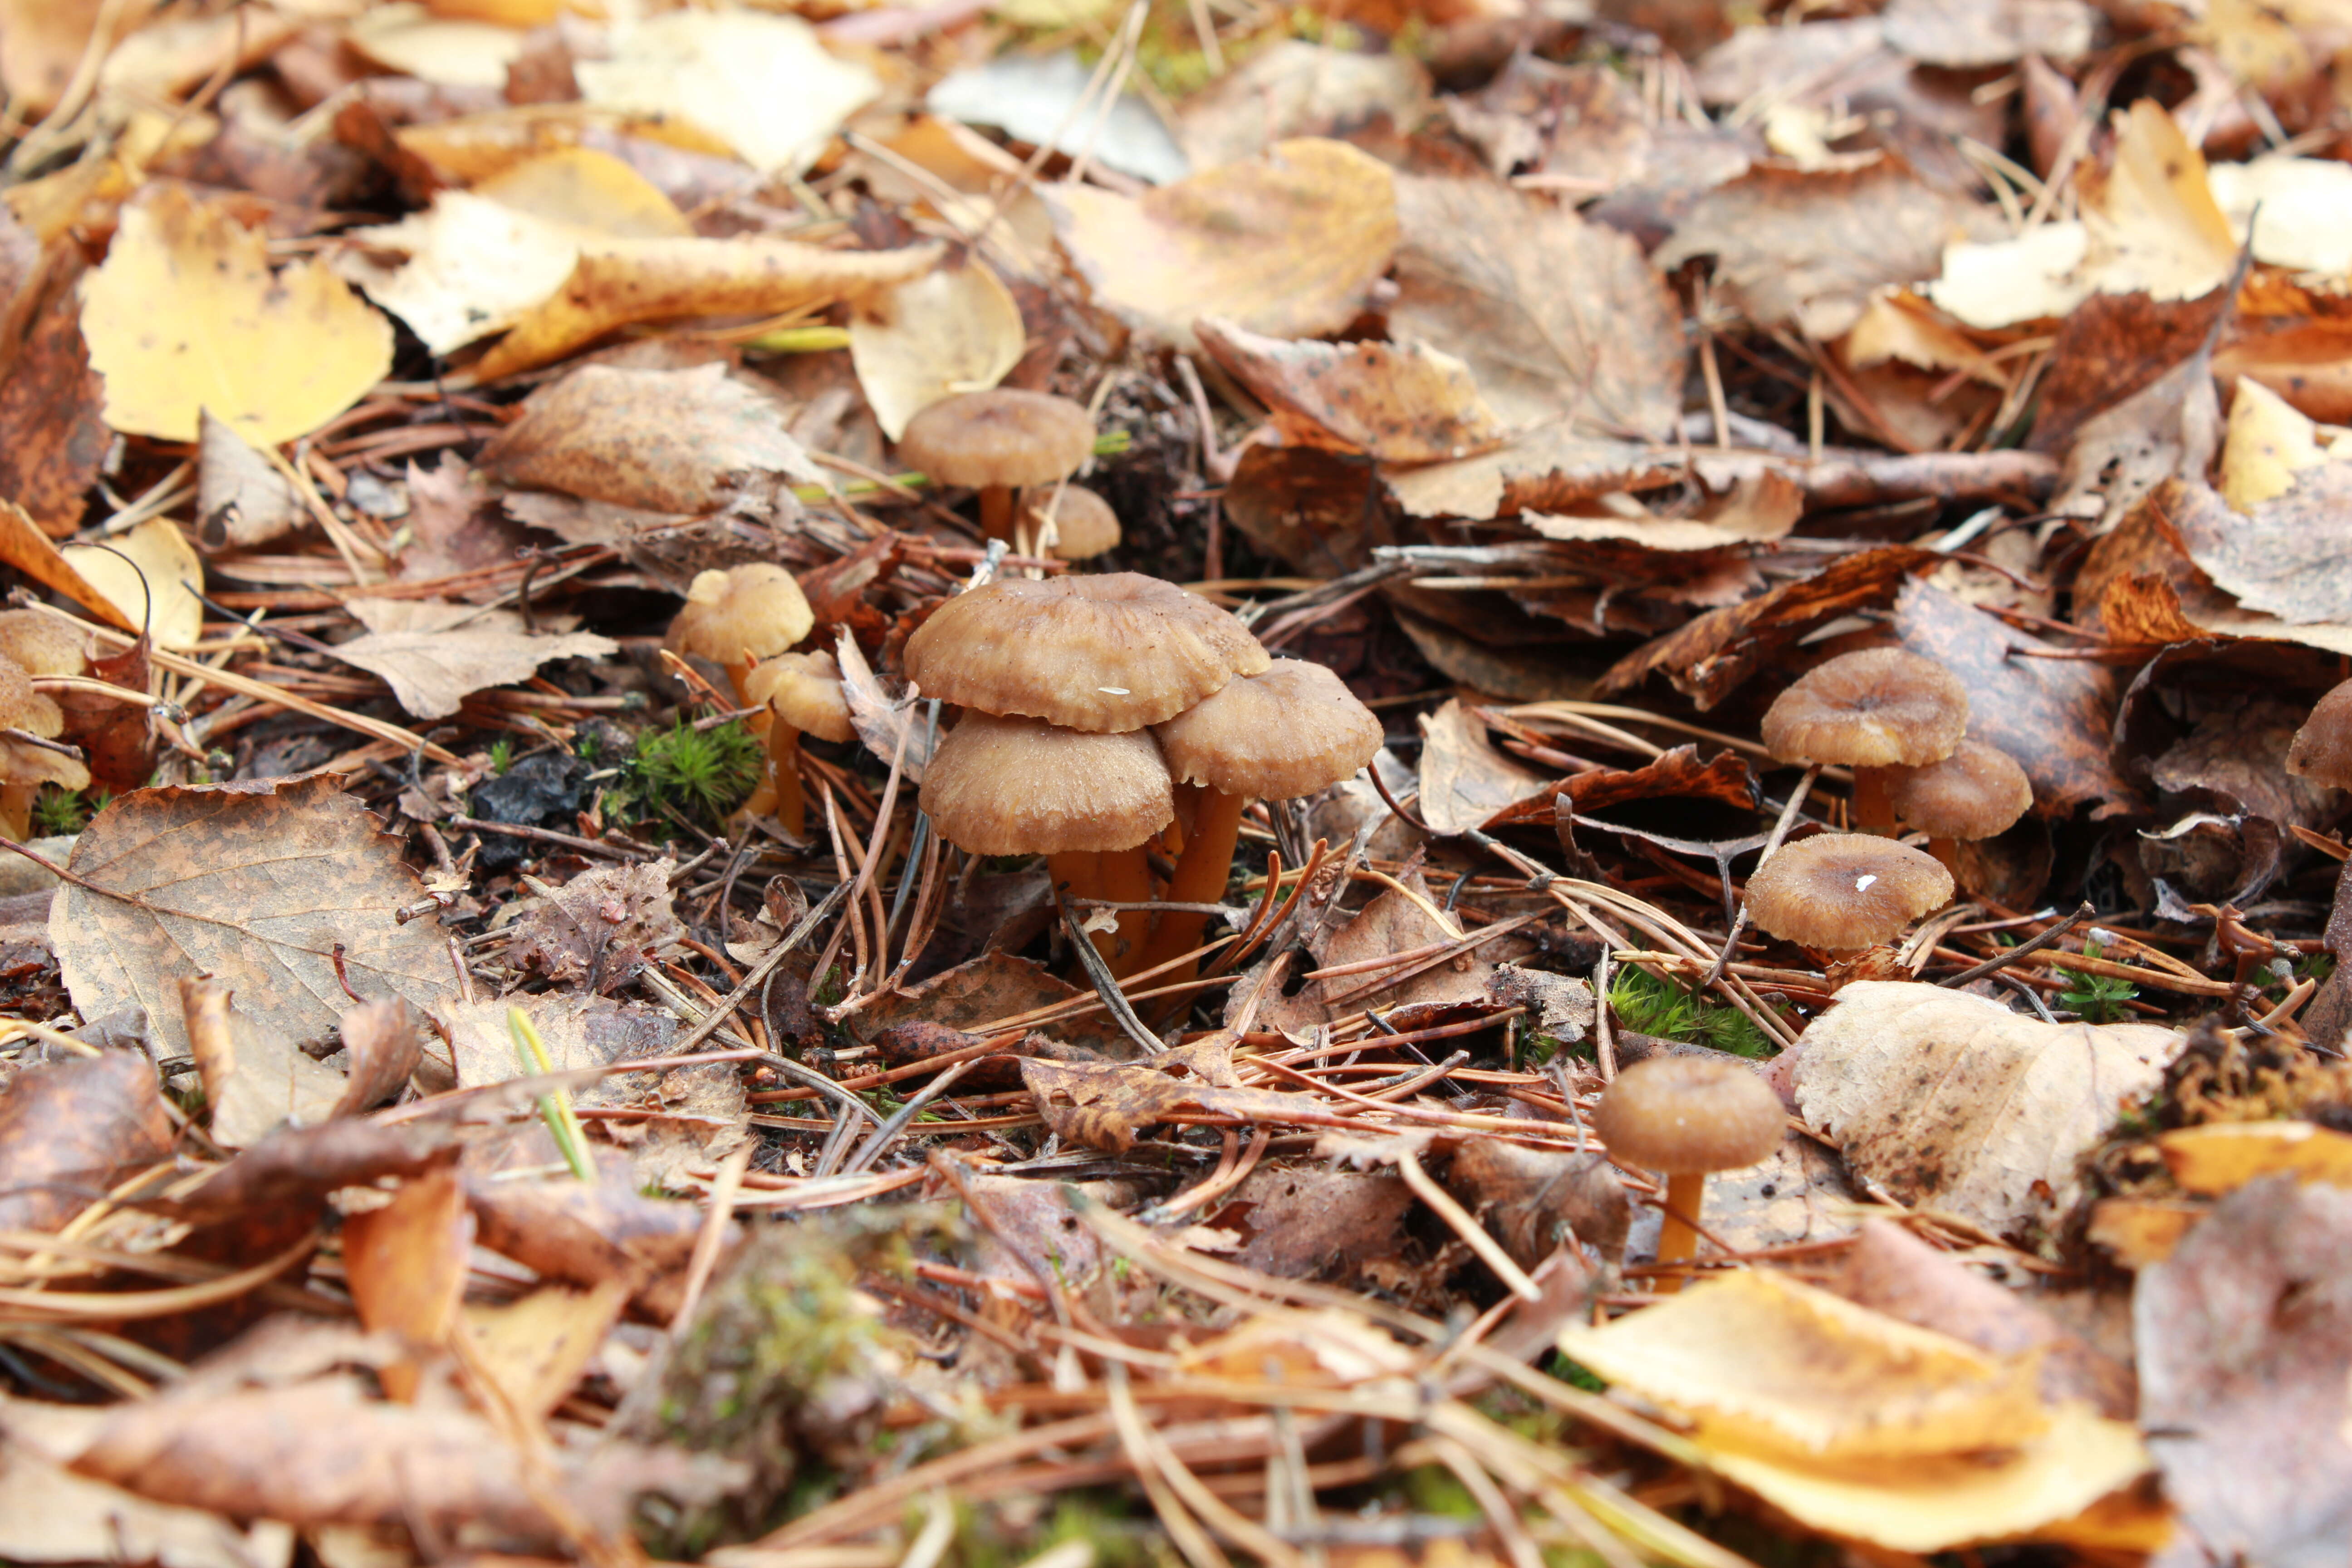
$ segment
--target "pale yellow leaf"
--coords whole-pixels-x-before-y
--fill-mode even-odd
[[[2333,1185],[2352,1186],[2352,1137],[2306,1121],[2265,1121],[2248,1123],[2221,1123],[2176,1130],[2159,1135],[2157,1145],[2176,1182],[2184,1191],[2211,1195],[2229,1193],[2261,1176],[2282,1173]]]
[[[88,545],[68,545],[59,553],[80,576],[115,606],[130,626],[146,626],[158,647],[183,650],[200,640],[204,609],[196,595],[205,580],[201,559],[176,525],[165,518],[152,518],[109,542],[112,550]]]
[[[766,173],[800,174],[814,160],[844,120],[879,94],[882,83],[871,69],[829,54],[810,25],[795,17],[741,11],[680,10],[615,33],[613,58],[578,61],[575,69],[583,100],[592,104],[685,119],[722,140],[748,163]]]
[[[2336,280],[2352,272],[2352,166],[2332,159],[2309,159],[2273,153],[2244,163],[2218,163],[2208,170],[2211,192],[2235,236],[2242,240],[2251,231],[2254,260],[2270,265],[2327,274]]]
[[[544,221],[584,235],[617,238],[687,237],[695,233],[691,224],[662,190],[625,162],[609,153],[588,147],[567,147],[522,161],[477,183],[473,193]]]
[[[976,257],[959,269],[943,268],[875,294],[853,313],[849,327],[851,362],[878,424],[893,442],[899,438],[910,418],[927,405],[958,393],[992,389],[1019,363],[1027,342],[1018,304],[998,277]]]
[[[82,326],[92,364],[106,378],[106,421],[118,430],[184,442],[197,438],[200,411],[207,409],[257,446],[275,445],[308,434],[359,401],[391,368],[392,326],[318,259],[302,260],[271,274],[264,235],[240,225],[225,205],[197,203],[182,186],[161,184],[125,208],[107,260],[85,283]]]
[[[382,67],[444,87],[504,89],[509,68],[524,51],[523,30],[478,20],[438,18],[410,0],[396,0],[365,12],[351,25],[346,36],[352,48]]]
[[[2294,487],[2295,474],[2326,460],[2314,422],[2269,388],[2247,376],[2239,380],[2228,419],[2221,465],[2221,493],[2234,510],[2249,513],[2262,502],[2284,495]]]

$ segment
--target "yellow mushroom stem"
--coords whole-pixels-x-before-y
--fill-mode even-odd
[[[1896,829],[1896,816],[1888,785],[1888,771],[1883,768],[1856,766],[1853,770],[1853,780],[1851,805],[1852,826],[1854,830],[1893,837]]]
[[[979,490],[980,516],[984,538],[1013,540],[1016,521],[1013,488],[1008,486],[985,486]]]
[[[39,792],[40,782],[37,779],[27,782],[0,781],[0,832],[12,841],[26,842],[32,837],[31,825],[32,812]]]
[[[1696,1256],[1697,1237],[1696,1226],[1703,1207],[1706,1175],[1704,1172],[1669,1173],[1655,1260],[1663,1265],[1686,1261]],[[1659,1276],[1654,1287],[1655,1293],[1669,1294],[1680,1290],[1685,1277],[1677,1273]]]
[[[1055,885],[1064,887],[1072,900],[1087,899],[1122,903],[1142,903],[1151,900],[1150,868],[1145,845],[1128,849],[1098,852],[1069,851],[1048,856],[1049,874]],[[1114,974],[1122,977],[1141,967],[1148,910],[1118,910],[1115,929],[1094,931],[1090,939]]]
[[[795,839],[804,838],[806,816],[803,792],[797,767],[800,731],[772,714],[766,743],[771,769],[761,787],[772,795],[774,813],[788,834]]]
[[[1184,903],[1220,902],[1226,889],[1246,800],[1206,786],[1181,785],[1179,792],[1191,792],[1195,797],[1191,830],[1166,894],[1167,901]],[[1150,968],[1179,957],[1200,946],[1209,916],[1202,914],[1166,910],[1141,957],[1140,967]],[[1170,973],[1157,983],[1176,984],[1195,978],[1198,962]]]

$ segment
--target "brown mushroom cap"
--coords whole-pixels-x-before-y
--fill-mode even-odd
[[[1862,948],[1891,939],[1912,921],[1948,901],[1955,891],[1950,873],[1930,855],[1873,834],[1825,834],[1783,847],[1747,882],[1747,906],[1755,923],[1770,934],[1811,947],[1838,951]]]
[[[1703,1173],[1753,1165],[1772,1155],[1785,1134],[1784,1112],[1779,1098],[1754,1069],[1734,1060],[1677,1054],[1646,1058],[1623,1069],[1605,1090],[1593,1112],[1593,1125],[1612,1158],[1624,1163],[1673,1175]]]
[[[1780,695],[1762,720],[1761,735],[1772,756],[1783,762],[1878,767],[1898,764],[1918,766],[1949,756],[1964,736],[1969,709],[1966,689],[1954,675],[1932,660],[1901,648],[1879,647],[1841,655],[1811,670]]]
[[[35,689],[26,669],[13,659],[0,656],[0,728],[15,728],[43,738],[53,738],[60,733],[64,725],[62,710],[54,700]]]
[[[1010,855],[1122,850],[1140,845],[1174,818],[1172,786],[1157,744],[1145,730],[1107,734],[1056,728],[1033,719],[999,717],[968,710],[941,741],[925,770],[919,802],[943,839],[977,855]]]
[[[1130,573],[1048,579],[1002,578],[948,601],[906,642],[903,668],[926,694],[981,712],[1036,717],[1059,727],[1110,733],[1163,722],[1222,689],[1234,676],[1263,672],[1271,662],[1265,650],[1235,617],[1171,583]]]
[[[1027,391],[999,388],[951,396],[921,409],[908,424],[898,446],[901,460],[941,484],[983,488],[1044,485],[1062,479],[1084,465],[1092,455],[1097,432],[1084,407],[1069,399]]]
[[[830,742],[846,742],[854,737],[855,730],[834,655],[824,651],[782,655],[758,665],[744,679],[741,696],[749,702],[768,704],[779,721],[793,729]]]
[[[1055,558],[1067,561],[1092,559],[1116,547],[1122,540],[1121,525],[1109,503],[1095,491],[1076,485],[1041,487],[1020,497],[1021,511],[1033,529],[1041,531],[1048,507],[1054,510],[1055,537],[1048,551]]]
[[[805,637],[814,626],[814,615],[795,579],[788,570],[772,563],[753,563],[728,570],[699,573],[689,587],[687,604],[673,622],[665,644],[679,653],[732,667],[746,658],[761,659],[781,654]]]
[[[2352,788],[2352,680],[2338,685],[2321,697],[2293,740],[2285,763],[2288,773],[2335,787]]]
[[[2032,805],[2032,786],[2023,769],[2008,753],[1981,742],[1965,739],[1948,758],[1919,767],[1889,770],[1889,796],[1900,820],[1937,839],[1976,840],[1997,837],[2019,820]]]
[[[88,644],[83,634],[61,620],[35,609],[0,613],[0,657],[11,659],[31,676],[79,676],[88,668]]]
[[[1260,799],[1286,799],[1312,793],[1352,775],[1378,752],[1384,739],[1381,724],[1331,670],[1317,663],[1278,658],[1263,673],[1236,679],[1155,730],[1171,773],[1181,783],[1205,784],[1227,795]]]

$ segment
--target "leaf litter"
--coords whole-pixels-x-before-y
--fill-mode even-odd
[[[520,1],[311,9],[0,5],[0,74],[15,104],[0,238],[2,819],[27,833],[0,933],[0,1557],[393,1566],[469,1553],[769,1568],[911,1563],[1741,1562],[2015,1547],[2077,1562],[2339,1561],[2346,1491],[2344,908],[2352,740],[2327,730],[2352,619],[2336,519],[2352,407],[2352,185],[2325,19],[2221,5],[2186,25],[2062,1],[1899,0],[1879,15],[1608,7],[1609,22],[1417,5],[650,8],[621,16]],[[1139,847],[980,857],[928,816],[975,718],[908,682],[910,642],[959,595],[1137,592],[1123,572],[1182,584],[1223,644],[1328,668],[1381,735],[1357,773],[1262,802],[1181,779]],[[1764,713],[1836,659],[1922,659],[2032,789],[2025,816],[1978,837],[1863,754],[1772,754]],[[1872,946],[1814,950],[1776,937],[1749,878],[1822,834],[1901,839],[1952,874],[1953,900]],[[1665,1069],[1760,1076],[1787,1115],[1777,1151],[1695,1188],[1603,1145],[1613,1086]],[[1049,478],[921,471],[895,445],[927,408],[987,391],[1064,398],[1094,435]],[[987,492],[1079,483],[1110,508],[1121,542],[1075,566]],[[731,642],[668,636],[750,565],[768,599]],[[1026,679],[1057,635],[1040,613],[1003,644]]]

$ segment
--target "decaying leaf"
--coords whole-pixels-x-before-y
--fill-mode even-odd
[[[97,476],[111,438],[102,416],[105,384],[91,367],[79,321],[77,262],[51,267],[44,299],[0,388],[0,494],[20,504],[50,535],[61,537],[77,530],[83,519],[88,490]],[[29,243],[30,237],[14,224],[5,225],[11,232],[0,245]]]
[[[317,259],[296,262],[272,273],[262,234],[243,226],[226,203],[200,204],[182,185],[158,184],[127,208],[106,261],[87,281],[81,323],[93,365],[106,379],[106,420],[117,429],[184,442],[197,438],[201,413],[208,410],[256,444],[273,445],[308,434],[356,402],[391,369],[391,326]]]
[[[1604,1155],[1528,1149],[1496,1139],[1466,1141],[1452,1156],[1445,1179],[1448,1186],[1496,1234],[1515,1262],[1531,1271],[1562,1246],[1580,1245],[1612,1261],[1622,1256],[1631,1220],[1631,1201]]]
[[[2062,1221],[2082,1194],[2080,1156],[2110,1130],[2128,1102],[2156,1088],[2185,1039],[2179,1030],[2147,1025],[2048,1024],[2008,1011],[1997,1003],[1933,985],[1865,981],[1847,986],[1806,1031],[1792,1073],[1799,1112],[1841,1149],[1850,1169],[1906,1202],[1959,1215],[1997,1234],[2021,1234]]]
[[[199,452],[198,537],[207,549],[250,546],[273,540],[304,526],[310,518],[294,484],[230,426],[205,410],[200,416]]]
[[[516,920],[509,951],[517,964],[566,986],[583,985],[593,992],[610,992],[629,981],[652,955],[676,952],[687,931],[675,913],[669,882],[675,863],[665,860],[591,869],[529,906]]]
[[[141,790],[114,800],[79,836],[68,866],[85,882],[60,888],[51,917],[51,941],[77,1005],[92,1017],[123,1006],[142,1006],[173,1055],[187,1049],[176,986],[180,978],[208,973],[233,987],[245,1012],[297,1040],[325,1036],[349,1002],[337,980],[337,954],[354,984],[430,1006],[454,986],[447,953],[431,921],[397,922],[394,911],[416,901],[420,886],[372,816],[330,776]]]
[[[199,1071],[211,1117],[210,1131],[215,1142],[232,1151],[248,1148],[282,1125],[314,1126],[332,1119],[342,1099],[344,1087],[341,1076],[304,1052],[279,1029],[235,1007],[232,988],[217,980],[184,978],[180,982],[182,1014],[190,1052]]]
[[[142,1052],[110,1049],[93,1058],[71,1058],[25,1069],[10,1079],[0,1098],[0,1148],[8,1152],[9,1190],[0,1192],[0,1229],[48,1230],[105,1195],[130,1169],[167,1156],[173,1137],[151,1063]]]
[[[1545,792],[1548,780],[1501,752],[1487,737],[1486,726],[1456,699],[1451,699],[1423,721],[1423,742],[1420,765],[1420,816],[1436,832],[1455,833],[1480,826],[1515,803]]]
[[[1010,291],[983,261],[972,256],[961,268],[945,268],[874,294],[852,312],[848,346],[858,381],[885,435],[895,442],[916,412],[951,395],[992,388],[1019,363],[1027,342],[1020,309]]]
[[[2216,584],[2235,596],[2242,605],[2298,624],[2352,621],[2352,574],[2344,570],[2347,497],[2352,497],[2352,463],[2329,461],[2302,468],[2284,493],[2255,504],[2248,516],[2233,510],[2205,487],[2182,487],[2158,512],[2182,549]]]
[[[436,601],[362,597],[348,601],[346,606],[369,630],[332,648],[337,658],[386,679],[404,709],[421,718],[442,718],[457,711],[465,698],[473,692],[527,679],[543,664],[557,658],[598,657],[617,651],[618,644],[600,635],[576,632],[543,635],[526,632],[521,614]]]
[[[0,1552],[21,1563],[65,1563],[105,1560],[117,1554],[165,1568],[287,1568],[296,1544],[295,1531],[277,1521],[256,1521],[244,1527],[209,1512],[155,1503],[116,1487],[74,1475],[26,1441],[0,1441]],[[48,1412],[13,1399],[0,1408],[0,1429]]]
[[[1194,326],[1202,345],[1223,366],[1273,408],[1290,440],[1363,453],[1382,461],[1404,464],[1453,459],[1501,440],[1504,432],[1466,363],[1421,341],[1333,344],[1265,338],[1216,317],[1202,317]]]
[[[443,1166],[401,1184],[383,1204],[347,1215],[341,1233],[346,1278],[362,1325],[372,1332],[389,1333],[410,1352],[409,1359],[378,1369],[388,1394],[404,1401],[414,1398],[418,1383],[417,1355],[441,1349],[456,1324],[465,1291],[476,1226],[457,1172]]]
[[[1045,192],[1061,240],[1100,305],[1162,342],[1190,349],[1195,320],[1212,314],[1272,337],[1307,337],[1337,331],[1360,312],[1370,287],[1389,267],[1399,236],[1395,189],[1389,168],[1342,142],[1309,138],[1277,143],[1258,158],[1199,174],[1132,198],[1081,184],[1063,184]]]

